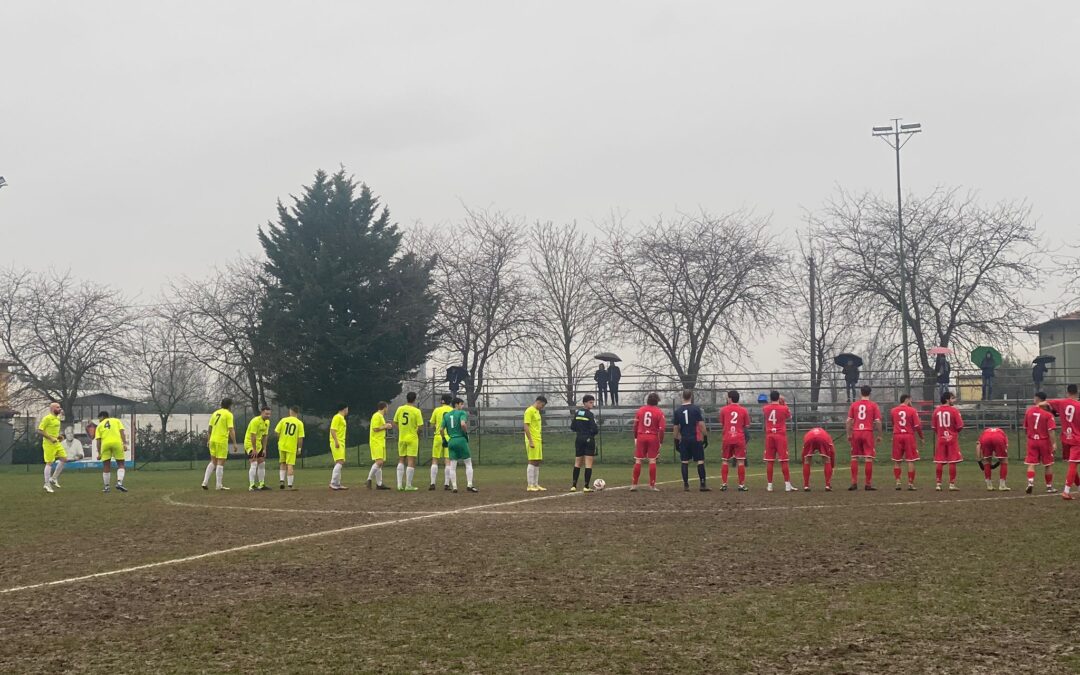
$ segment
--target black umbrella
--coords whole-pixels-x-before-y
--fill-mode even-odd
[[[849,361],[853,361],[856,367],[860,367],[864,364],[862,358],[856,355],[848,353],[844,353],[837,355],[834,359],[834,363],[838,366],[843,367],[847,366]]]
[[[611,352],[602,352],[595,355],[594,358],[598,360],[612,362],[619,362],[623,360],[617,355]]]
[[[1032,361],[1033,364],[1046,363],[1053,363],[1056,361],[1056,357],[1051,355],[1040,355]]]

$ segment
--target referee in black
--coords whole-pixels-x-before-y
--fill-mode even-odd
[[[571,430],[575,432],[575,457],[571,492],[576,492],[582,463],[584,459],[585,469],[583,492],[592,492],[591,483],[592,468],[596,451],[595,438],[599,431],[598,427],[592,412],[595,402],[595,396],[587,395],[582,398],[582,405],[576,409],[570,425]]]

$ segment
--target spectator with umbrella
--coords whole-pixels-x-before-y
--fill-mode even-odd
[[[1045,376],[1048,371],[1046,364],[1056,362],[1056,357],[1052,356],[1040,355],[1033,360],[1032,376],[1035,390],[1037,391],[1041,390]]]
[[[859,369],[863,364],[863,360],[859,356],[848,353],[843,353],[835,357],[834,362],[837,366],[840,366],[845,379],[847,400],[852,403],[855,399],[857,394],[858,384],[860,377]]]
[[[937,386],[937,394],[939,398],[945,393],[949,391],[951,368],[946,357],[952,353],[952,350],[946,347],[935,347],[930,349],[928,353],[936,357],[935,362],[934,370]]]
[[[613,360],[608,367],[609,386],[609,390],[612,406],[619,406],[619,383],[621,379],[621,370]]]
[[[594,359],[602,361],[594,375],[597,386],[598,397],[601,404],[606,404],[608,400],[608,393],[611,392],[611,401],[613,405],[618,405],[618,388],[621,377],[621,370],[614,364],[622,360],[619,356],[611,352],[602,352],[594,355]],[[603,362],[608,362],[607,368]]]
[[[1003,359],[999,351],[992,347],[986,346],[980,346],[971,352],[971,361],[981,369],[982,385],[982,401],[992,400],[993,381],[995,374],[995,369],[1002,364]]]

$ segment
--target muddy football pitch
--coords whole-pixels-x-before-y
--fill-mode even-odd
[[[848,468],[841,460],[831,493],[824,493],[821,467],[815,467],[811,493],[787,493],[765,491],[760,461],[750,467],[749,493],[719,492],[716,463],[709,470],[713,493],[683,492],[676,465],[666,458],[660,469],[661,492],[629,492],[630,465],[605,463],[595,471],[609,486],[595,494],[568,493],[570,469],[562,458],[543,467],[544,494],[524,491],[524,466],[477,466],[478,494],[426,491],[427,468],[417,471],[420,493],[364,490],[365,469],[351,466],[345,472],[346,493],[328,491],[326,468],[299,470],[296,492],[278,491],[276,468],[268,472],[274,490],[249,494],[241,462],[231,463],[225,477],[230,492],[200,490],[202,469],[128,472],[128,494],[102,494],[100,473],[67,471],[56,494],[43,493],[38,472],[0,471],[0,565],[0,672],[385,672],[616,672],[849,673],[890,671],[929,673],[1070,672],[1080,669],[1080,575],[1077,570],[1080,505],[1043,492],[1025,496],[1023,464],[1012,463],[1011,493],[987,492],[974,462],[962,464],[959,492],[934,492],[931,463],[921,462],[918,492],[894,491],[890,464],[876,465],[877,492],[847,492]]]

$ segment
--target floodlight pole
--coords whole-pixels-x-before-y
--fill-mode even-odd
[[[909,358],[909,343],[907,293],[906,264],[905,258],[906,246],[902,208],[902,193],[900,151],[913,134],[921,132],[921,124],[900,124],[901,118],[893,118],[891,127],[873,127],[873,135],[882,139],[895,151],[897,199],[899,276],[900,290],[899,294],[902,328],[902,349],[905,393],[911,393],[911,382]]]

